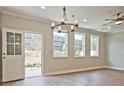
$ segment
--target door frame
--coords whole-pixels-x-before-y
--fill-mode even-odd
[[[34,34],[32,33],[36,34],[40,34],[41,36],[41,76],[45,75],[45,64],[44,61],[45,63],[44,58],[44,53],[45,55],[44,50],[44,41],[43,43],[44,39],[44,35],[43,32],[39,31],[31,30],[32,31],[26,30],[24,30],[24,61],[25,59],[25,33],[30,33]],[[25,64],[25,61],[24,62]],[[25,76],[25,78],[26,78],[26,77]]]
[[[41,76],[44,76],[45,74],[45,57],[44,48],[45,50],[44,43],[44,33],[41,31],[32,30],[22,29],[12,28],[4,27],[3,26],[2,31],[7,29],[8,30],[12,31],[10,30],[15,31],[17,31],[22,32],[23,36],[23,47],[22,45],[23,49],[22,52],[23,50],[23,59],[24,63],[23,61],[24,67],[23,68],[24,78],[22,79],[25,79],[25,36],[24,36],[26,32],[29,33],[27,32],[32,33],[36,33],[41,34],[41,39],[42,37],[41,42],[42,42],[41,45],[41,65],[42,63],[41,72]],[[3,68],[3,58],[2,60],[2,79],[3,79],[3,73],[4,75]],[[4,38],[3,37],[2,35],[2,39]],[[2,40],[2,44],[3,43],[3,40]],[[2,58],[3,56],[3,55],[2,53]],[[3,31],[2,34],[3,35]],[[2,45],[3,48],[3,44]],[[3,53],[3,49],[2,52]],[[2,80],[2,81],[3,81],[3,80]]]

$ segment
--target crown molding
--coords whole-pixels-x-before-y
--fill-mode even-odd
[[[112,32],[113,31],[109,32],[106,32],[105,35],[111,35],[119,33],[124,33],[124,30],[118,30],[120,31],[116,31]]]
[[[26,19],[32,20],[45,23],[47,24],[51,24],[52,20],[49,20],[35,17],[25,15],[11,12],[3,10],[2,9],[1,14],[3,14],[13,16],[20,17]]]
[[[118,30],[120,31],[116,31],[112,32],[113,31],[109,32],[114,34],[115,33],[119,33],[124,32],[124,30]]]

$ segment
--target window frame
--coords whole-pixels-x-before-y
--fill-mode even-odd
[[[90,38],[90,43],[89,41],[90,45],[89,43],[90,47],[89,45],[90,51],[89,49],[90,54],[89,52],[90,57],[95,58],[100,57],[100,36],[95,34],[91,34],[89,38]],[[91,36],[96,36],[97,38],[97,46],[98,50],[97,48],[98,54],[99,55],[95,55],[91,56],[91,46],[92,48],[91,43]]]
[[[76,58],[85,58],[86,56],[86,34],[82,32],[75,32],[74,35],[74,47],[73,52],[74,50],[73,56]],[[76,46],[75,40],[75,36],[77,33],[82,35],[84,39],[84,46],[83,46],[82,46],[83,51],[84,50],[84,55],[82,56],[76,56],[75,53],[76,52],[75,49],[75,44]],[[83,48],[84,47],[84,49]]]
[[[69,45],[69,37],[68,33],[64,33],[67,35],[67,45],[66,54],[68,55],[60,56],[55,56],[54,53],[54,48],[55,50],[54,43],[54,32],[57,32],[58,34],[58,30],[56,28],[52,33],[52,49],[53,51],[52,52],[53,58],[68,58],[69,56],[68,50],[69,51],[68,49]],[[61,34],[61,33],[60,32],[60,34]]]

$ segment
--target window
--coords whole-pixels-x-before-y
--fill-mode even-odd
[[[56,57],[67,57],[68,55],[68,34],[66,33],[59,33],[56,31],[54,31],[53,34],[53,56]]]
[[[74,43],[75,51],[75,57],[81,57],[85,56],[85,34],[81,33],[75,33],[75,45]]]
[[[91,35],[90,38],[90,56],[99,56],[99,36],[95,35]]]

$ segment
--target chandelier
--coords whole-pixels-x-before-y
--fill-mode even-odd
[[[66,11],[66,7],[63,7],[63,16],[61,22],[57,24],[53,23],[51,24],[51,28],[52,30],[56,30],[57,29],[59,33],[69,33],[70,31],[73,32],[78,28],[78,22],[76,19],[75,23],[69,23],[67,18]]]

